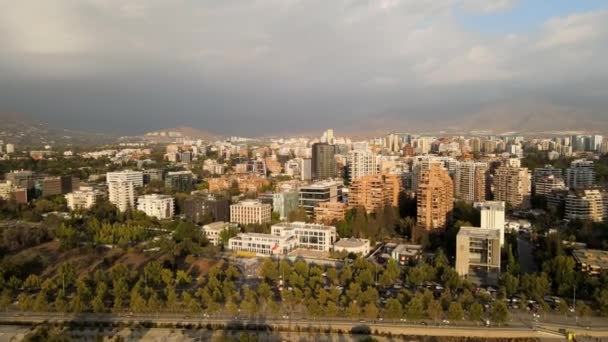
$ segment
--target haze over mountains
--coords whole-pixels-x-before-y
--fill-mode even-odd
[[[484,105],[472,114],[454,114],[447,118],[442,115],[438,117],[431,115],[417,115],[406,110],[392,110],[359,119],[346,120],[337,128],[337,133],[341,134],[365,137],[385,134],[389,132],[401,132],[439,134],[528,134],[536,133],[549,134],[577,132],[604,133],[608,131],[608,120],[600,115],[581,110],[539,101],[522,101],[518,102],[500,102]],[[0,113],[0,139],[21,144],[40,144],[52,142],[69,143],[89,140],[93,137],[99,141],[110,141],[118,137],[118,133],[99,130],[92,126],[85,131],[67,129],[29,118],[25,115],[12,113]],[[177,123],[174,127],[163,127],[145,132],[133,130],[125,134],[133,136],[141,135],[148,140],[163,141],[171,140],[166,132],[177,132],[182,136],[199,138],[208,141],[232,135],[241,135],[242,128],[226,134],[218,134],[212,126],[192,127]],[[316,122],[317,129],[303,130],[294,124],[292,128],[266,132],[263,136],[287,136],[291,135],[314,136],[327,127],[323,122]]]

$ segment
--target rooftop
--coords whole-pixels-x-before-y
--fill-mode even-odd
[[[500,210],[504,211],[505,209],[505,202],[501,201],[485,201],[483,202],[477,202],[475,203],[475,207],[481,209],[487,209]]]
[[[234,205],[241,206],[248,206],[253,207],[266,206],[270,206],[270,204],[262,203],[261,201],[257,200],[244,200],[237,203],[238,204],[233,204],[234,207]]]
[[[461,227],[458,233],[459,236],[465,236],[477,238],[500,239],[500,230],[496,229],[490,229],[475,227]]]
[[[227,223],[223,221],[219,221],[211,223],[210,223],[203,226],[204,231],[205,230],[216,231],[220,231],[226,228]]]
[[[601,250],[587,249],[580,249],[572,251],[573,255],[578,262],[592,268],[598,268],[604,270],[608,270],[608,251]]]
[[[355,247],[359,247],[364,245],[369,244],[369,240],[365,239],[348,238],[346,239],[341,239],[336,242],[335,242],[334,246],[337,247],[351,248]]]
[[[339,180],[325,180],[317,182],[316,182],[312,184],[300,187],[303,189],[305,188],[308,189],[320,189],[327,188],[333,186],[339,185],[343,185],[343,181]]]
[[[283,228],[292,229],[296,228],[305,229],[329,230],[333,230],[337,229],[333,226],[329,226],[321,224],[314,223],[296,222],[282,222],[272,226],[272,227]]]

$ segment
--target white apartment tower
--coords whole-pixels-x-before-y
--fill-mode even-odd
[[[143,173],[129,170],[118,172],[108,172],[106,176],[106,180],[108,187],[109,197],[109,201],[116,206],[122,212],[126,211],[129,208],[135,208],[136,198],[136,188],[143,186]]]
[[[146,195],[138,197],[137,209],[142,212],[146,213],[147,216],[154,217],[160,220],[173,218],[174,212],[174,198],[168,195],[153,194]]]
[[[361,151],[353,150],[348,153],[347,165],[348,165],[349,178],[351,182],[359,178],[369,175],[373,175],[378,173],[378,167],[377,158],[376,154],[370,151]]]

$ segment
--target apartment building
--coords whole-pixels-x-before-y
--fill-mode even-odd
[[[459,162],[456,167],[454,179],[454,194],[456,198],[470,203],[484,201],[486,198],[486,181],[488,173],[488,164],[486,163],[469,161]]]
[[[67,206],[70,210],[90,209],[96,204],[99,199],[105,196],[104,192],[92,186],[80,186],[78,190],[69,193],[65,195]]]
[[[535,194],[539,194],[546,195],[546,193],[539,193],[539,189],[536,188],[540,187],[541,192],[546,192],[547,180],[549,179],[557,181],[561,179],[563,182],[563,176],[562,169],[556,168],[550,165],[546,165],[545,167],[539,168],[535,168],[532,173],[532,192]],[[548,177],[553,176],[552,179]]]
[[[593,161],[583,160],[585,159],[580,159],[572,161],[571,165],[566,171],[566,184],[570,189],[575,189],[593,186],[595,183],[595,174],[594,165]]]
[[[126,171],[114,172],[108,172],[106,175],[109,196],[108,197],[109,201],[117,207],[122,212],[126,211],[128,208],[135,209],[136,201],[136,189],[143,186],[143,173],[135,171],[125,170]]]
[[[230,222],[246,225],[249,224],[262,224],[271,222],[271,204],[266,204],[256,200],[246,200],[230,206],[230,215],[231,217]]]
[[[528,208],[530,205],[531,179],[530,174],[527,168],[516,167],[514,166],[504,165],[497,168],[494,178],[494,199],[498,201],[503,201],[518,209]]]
[[[347,209],[347,204],[340,202],[323,202],[314,207],[314,217],[316,223],[330,224],[339,221],[344,221]]]
[[[312,145],[312,179],[319,180],[323,180],[333,178],[337,176],[337,167],[335,157],[334,157],[336,153],[335,146],[327,143],[316,143]]]
[[[378,173],[379,167],[376,154],[374,152],[368,151],[353,150],[348,153],[347,160],[347,164],[348,176],[351,182],[352,182],[362,177],[370,175],[374,175]]]
[[[417,220],[418,226],[426,230],[445,229],[452,216],[453,206],[453,195],[454,193],[452,180],[449,175],[447,170],[440,165],[432,163],[427,170],[422,171],[420,175],[417,193]]]
[[[605,215],[608,205],[605,201],[607,197],[606,192],[598,189],[576,189],[568,194],[565,200],[565,218],[571,220],[577,219],[586,220],[590,220],[596,222],[601,222],[608,219]]]
[[[399,195],[402,189],[401,179],[400,175],[382,174],[370,175],[361,177],[355,180],[351,185],[349,191],[349,207],[363,206],[368,213],[375,212],[387,206],[397,207],[399,204]]]
[[[137,210],[144,212],[147,216],[154,217],[160,220],[173,218],[174,214],[174,206],[175,208],[174,198],[168,195],[154,194],[150,194],[148,195],[140,196],[137,200]]]

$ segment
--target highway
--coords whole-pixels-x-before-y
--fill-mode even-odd
[[[178,326],[185,329],[194,328],[199,325],[221,325],[229,327],[248,327],[252,329],[259,327],[285,331],[294,331],[297,327],[304,329],[350,332],[357,330],[370,333],[418,336],[445,336],[491,338],[507,337],[511,338],[522,337],[548,338],[564,336],[563,331],[574,332],[579,335],[585,335],[593,337],[608,337],[608,326],[594,326],[588,329],[584,326],[526,321],[517,315],[507,326],[499,327],[486,327],[470,323],[461,323],[457,325],[434,325],[427,322],[428,325],[394,322],[374,322],[356,321],[341,319],[293,319],[258,319],[252,320],[217,317],[206,318],[201,316],[197,317],[181,314],[144,314],[130,315],[96,314],[92,313],[74,314],[19,312],[5,312],[0,314],[0,323],[8,325],[26,325],[46,323],[69,324],[77,323],[90,326],[109,325]],[[605,319],[599,323],[608,323]]]

